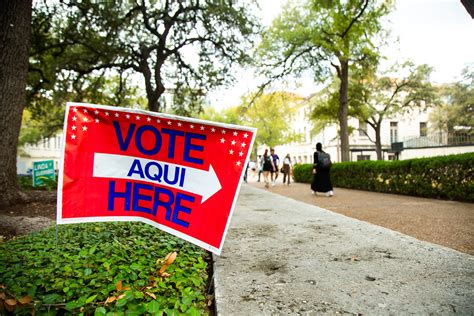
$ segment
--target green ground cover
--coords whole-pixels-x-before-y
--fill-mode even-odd
[[[15,238],[0,244],[0,302],[3,309],[0,313],[51,315],[59,314],[106,315],[180,314],[197,315],[208,313],[210,299],[207,295],[208,277],[206,259],[210,256],[207,252],[189,243],[142,223],[116,222],[118,223],[96,223],[65,225],[59,225],[58,244],[56,240],[56,231],[54,227],[27,236]],[[163,272],[165,257],[172,252],[177,252],[177,259]]]

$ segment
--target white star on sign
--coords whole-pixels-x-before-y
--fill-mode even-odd
[[[190,126],[191,129],[194,129],[194,125],[192,123]]]
[[[99,123],[100,122],[99,119],[96,118],[95,121],[95,123]]]
[[[83,126],[82,129],[83,131],[87,131],[87,126]]]
[[[230,150],[229,153],[231,155],[233,155],[234,151],[232,150]]]
[[[96,110],[94,112],[96,115],[100,113],[98,112],[100,111]]]
[[[236,144],[236,141],[234,140],[232,140],[231,144],[234,145]]]
[[[248,134],[246,132],[244,135],[244,138],[247,138],[248,136]]]
[[[84,122],[88,122],[88,118],[86,117],[84,117],[83,120]]]
[[[71,119],[74,121],[78,120],[77,119],[77,117],[75,116]]]
[[[105,115],[108,116],[109,116],[109,112],[105,112]]]
[[[83,108],[83,112],[86,113],[89,111],[85,108],[84,110]]]
[[[244,147],[245,149],[246,145],[245,143],[241,143],[241,147]]]
[[[75,139],[76,137],[75,133],[74,135],[73,133],[71,136],[71,139]]]
[[[147,122],[150,122],[151,120],[151,118],[149,117],[147,117]]]
[[[222,137],[220,140],[221,143],[224,143],[225,141],[224,137],[223,139]]]
[[[72,128],[72,130],[76,130],[76,126],[73,125]]]
[[[119,117],[119,113],[116,112],[114,115],[116,115],[114,116],[118,118]]]
[[[241,157],[243,156],[243,152],[241,150],[239,153],[240,158]]]
[[[238,134],[235,130],[233,133],[234,136],[237,136]]]
[[[215,132],[216,131],[215,128],[211,128],[211,132]]]
[[[236,165],[239,166],[241,165],[241,162],[239,161],[237,161]]]
[[[180,127],[183,125],[181,124],[183,123],[179,122],[176,124]]]
[[[226,131],[225,130],[221,130],[222,135],[223,134],[226,134]]]
[[[202,126],[201,125],[200,130],[204,130],[205,128],[206,127]]]
[[[168,125],[172,125],[172,122],[170,121],[167,122]]]
[[[140,120],[140,116],[138,115],[136,115],[136,120],[139,121]]]
[[[130,117],[130,116],[131,115],[127,114],[125,115],[128,120]]]
[[[74,111],[72,112],[77,112],[77,108],[74,107],[72,110]]]
[[[157,119],[156,122],[159,123],[160,123],[160,119]]]

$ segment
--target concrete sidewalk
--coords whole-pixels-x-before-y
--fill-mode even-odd
[[[214,275],[217,314],[222,315],[280,315],[353,314],[474,314],[474,257],[451,249],[418,240],[400,233],[341,215],[243,184],[221,257],[215,256]]]

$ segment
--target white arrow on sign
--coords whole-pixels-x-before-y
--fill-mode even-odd
[[[93,177],[115,178],[122,179],[133,179],[161,185],[178,189],[193,193],[202,196],[201,203],[205,202],[209,198],[221,189],[222,187],[216,174],[211,164],[208,171],[198,169],[159,161],[129,156],[112,154],[96,153],[94,155]]]

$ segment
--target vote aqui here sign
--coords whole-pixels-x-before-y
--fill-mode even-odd
[[[80,103],[67,103],[64,127],[64,150],[59,172],[57,218],[58,224],[106,221],[139,221],[147,223],[220,255],[240,187],[242,175],[247,164],[256,133],[255,128],[232,125],[139,110]]]

